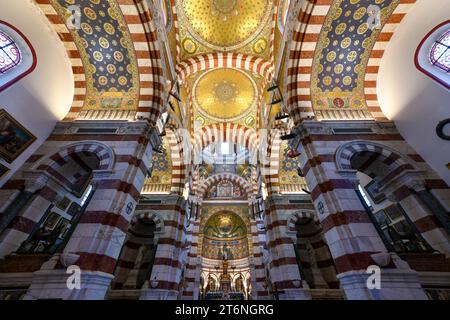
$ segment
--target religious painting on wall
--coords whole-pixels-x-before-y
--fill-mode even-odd
[[[2,108],[0,111],[0,156],[5,159],[8,163],[12,162],[24,152],[36,139],[34,135],[21,125],[9,114]]]
[[[0,179],[4,177],[9,171],[9,169],[3,165],[1,163],[0,166]]]

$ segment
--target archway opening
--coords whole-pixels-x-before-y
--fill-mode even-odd
[[[131,225],[128,231],[124,245],[120,254],[114,275],[115,276],[111,286],[112,290],[139,290],[143,288],[146,281],[150,281],[157,248],[157,240],[155,237],[156,223],[151,219],[145,217],[139,219]]]
[[[295,224],[296,238],[294,245],[297,262],[301,276],[308,284],[311,289],[339,289],[339,283],[336,277],[336,272],[333,260],[331,254],[323,236],[322,228],[313,218],[307,217],[302,217],[297,219]]]

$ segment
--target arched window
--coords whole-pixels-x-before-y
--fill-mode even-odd
[[[3,74],[7,72],[11,69],[19,65],[21,61],[21,54],[20,50],[15,42],[5,33],[0,30],[0,74]]]
[[[33,71],[36,65],[36,55],[34,50],[27,38],[17,29],[5,22],[0,20],[0,92],[13,84]]]
[[[430,52],[430,60],[433,65],[447,73],[450,72],[450,28],[435,42]]]
[[[435,27],[422,41],[417,49],[415,57],[415,63],[417,68],[424,73],[450,90],[450,20],[449,20]]]

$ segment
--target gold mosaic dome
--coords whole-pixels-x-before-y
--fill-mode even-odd
[[[271,0],[187,0],[182,1],[182,10],[181,15],[186,20],[189,31],[195,39],[204,45],[220,51],[233,50],[244,46],[254,39],[255,36],[259,34],[266,24],[271,14],[273,5]]]
[[[194,85],[193,93],[195,104],[201,114],[206,117],[218,121],[228,120],[230,121],[238,119],[246,115],[252,108],[256,102],[257,90],[255,82],[244,72],[233,69],[218,69],[205,73],[199,77]]]

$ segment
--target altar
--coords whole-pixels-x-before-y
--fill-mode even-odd
[[[229,258],[229,254],[226,246],[224,246],[222,253],[222,268],[221,272],[218,276],[219,283],[214,283],[213,278],[209,278],[203,297],[206,300],[245,300],[247,295],[246,294],[246,288],[244,287],[242,277],[239,275],[235,276],[233,281],[232,277],[229,271],[230,264],[228,258]],[[218,269],[221,267],[217,266],[216,268]]]

